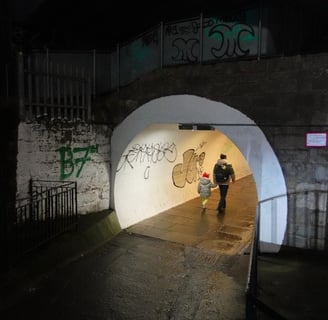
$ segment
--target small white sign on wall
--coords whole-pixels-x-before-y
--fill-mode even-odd
[[[307,133],[306,134],[306,147],[327,147],[328,143],[327,138],[327,132],[309,132]]]

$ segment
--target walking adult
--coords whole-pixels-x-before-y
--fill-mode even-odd
[[[213,172],[213,177],[214,183],[216,183],[219,187],[220,198],[219,201],[217,209],[219,213],[224,213],[226,208],[226,199],[228,192],[230,182],[234,183],[235,181],[235,175],[234,170],[231,164],[229,164],[227,160],[227,156],[225,154],[221,154],[220,157],[214,167]]]

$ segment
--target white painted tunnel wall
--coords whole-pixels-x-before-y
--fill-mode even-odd
[[[253,121],[240,112],[226,105],[203,98],[189,95],[177,95],[164,97],[150,101],[129,115],[113,132],[111,144],[112,148],[112,187],[111,201],[115,208],[121,227],[125,228],[148,217],[156,214],[170,206],[170,195],[175,194],[172,206],[187,200],[195,195],[195,184],[186,184],[184,190],[174,187],[172,183],[172,166],[181,162],[182,153],[178,153],[174,164],[162,161],[150,167],[149,179],[144,178],[145,165],[138,163],[134,170],[120,170],[116,173],[116,168],[120,168],[122,157],[125,153],[139,143],[174,143],[182,152],[188,149],[196,149],[201,145],[201,141],[209,141],[203,147],[206,152],[206,159],[204,163],[204,169],[209,171],[220,152],[225,152],[236,168],[236,172],[241,171],[240,176],[247,174],[248,166],[253,174],[256,184],[259,201],[278,196],[286,193],[285,181],[278,161],[272,149],[261,130],[257,127]],[[282,243],[286,227],[287,209],[287,199],[283,197],[278,200],[279,205],[269,206],[262,206],[261,213],[262,219],[260,241],[279,245]],[[217,129],[219,137],[205,131],[195,135],[190,132],[169,133],[169,124],[175,124],[175,129],[178,123],[201,123],[212,124]],[[164,124],[164,131],[160,133],[152,124]],[[244,164],[238,166],[245,157]]]
[[[211,131],[201,131],[179,130],[177,124],[156,124],[147,128],[134,137],[125,150],[118,166],[115,182],[115,206],[122,227],[126,227],[139,221],[198,196],[197,185],[199,178],[204,171],[209,172],[211,179],[213,167],[223,149],[226,150],[229,159],[233,160],[237,177],[241,178],[251,174],[246,160],[240,152],[225,135],[215,130]]]

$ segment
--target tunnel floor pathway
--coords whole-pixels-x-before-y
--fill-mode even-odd
[[[206,250],[210,250],[218,253],[232,255],[242,253],[249,245],[253,233],[257,199],[255,184],[252,175],[239,180],[235,184],[230,184],[227,199],[227,207],[224,214],[219,214],[216,209],[218,205],[219,193],[218,189],[212,189],[212,194],[207,204],[206,209],[202,209],[200,198],[196,198],[143,221],[127,229],[128,232],[132,233],[156,238]]]

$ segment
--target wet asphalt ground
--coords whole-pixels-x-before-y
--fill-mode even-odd
[[[251,241],[257,200],[254,183],[251,177],[240,180],[230,187],[228,198],[228,206],[224,215],[218,215],[216,210],[219,193],[214,189],[206,210],[202,210],[200,199],[196,198],[122,231],[113,238],[94,250],[39,277],[38,281],[32,282],[23,295],[13,301],[1,310],[0,319],[5,320],[25,319],[92,320],[119,319],[172,320],[196,319],[203,320],[208,319],[241,320],[245,319],[245,293],[249,262],[249,246]],[[243,191],[247,185],[247,200]]]
[[[114,239],[95,252],[59,270],[30,290],[26,297],[4,313],[0,319],[97,319],[202,319],[229,319],[240,320],[245,319],[245,310],[244,293],[246,282],[247,256],[224,256],[213,253],[206,253],[201,250],[160,240],[122,233]]]

